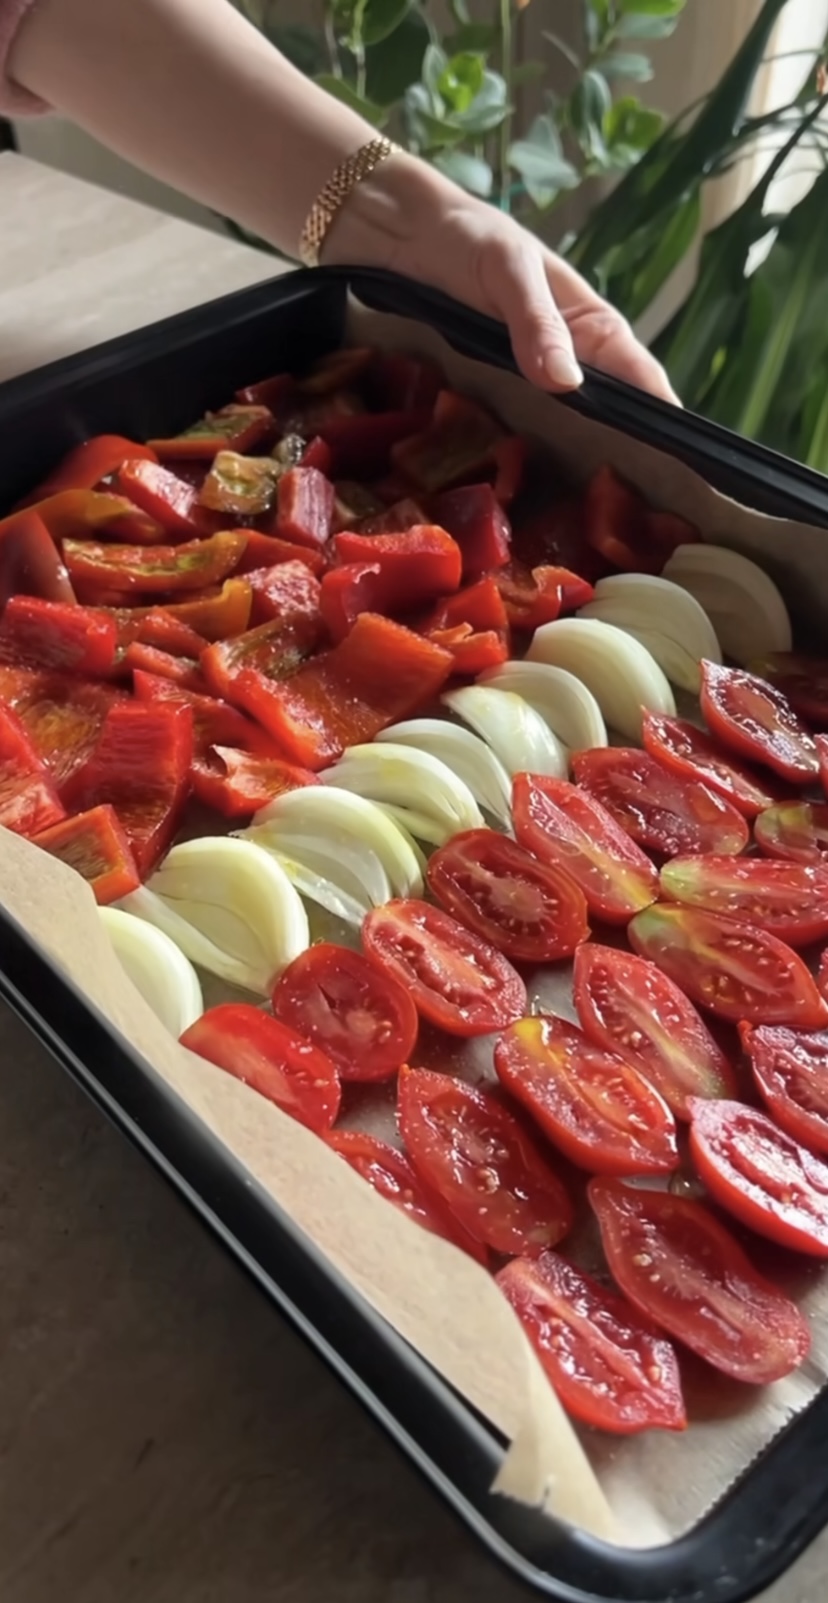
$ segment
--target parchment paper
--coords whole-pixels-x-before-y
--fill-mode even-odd
[[[177,1046],[125,976],[108,942],[89,889],[72,871],[13,834],[0,830],[0,901],[146,1059],[146,1073],[156,1074],[231,1151],[376,1309],[511,1442],[495,1489],[614,1542],[642,1547],[668,1540],[694,1525],[825,1382],[828,1357],[828,1279],[816,1269],[793,1270],[782,1254],[766,1267],[799,1299],[813,1324],[813,1357],[794,1377],[759,1392],[716,1378],[690,1361],[683,1371],[693,1425],[680,1437],[660,1433],[615,1440],[571,1427],[510,1309],[485,1271],[452,1246],[424,1232],[385,1202],[321,1142],[247,1087]],[[619,433],[586,421],[507,374],[457,356],[430,329],[351,306],[349,338],[436,356],[455,387],[486,401],[514,429],[543,441],[557,464],[576,483],[609,461],[657,505],[689,517],[708,538],[755,556],[778,578],[792,608],[814,621],[828,613],[828,540],[826,532],[757,514],[719,495],[682,464]],[[446,1052],[425,1034],[416,1061],[437,1063],[479,1082],[491,1072],[491,1043],[484,1042]],[[347,1121],[393,1135],[392,1107],[387,1091],[352,1098]],[[539,975],[533,1000],[571,1014],[568,974],[561,971]],[[262,366],[279,370],[279,351]],[[587,1238],[580,1246],[588,1259],[593,1246]]]

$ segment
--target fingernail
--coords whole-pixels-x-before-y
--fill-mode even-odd
[[[579,387],[583,382],[584,375],[575,359],[565,351],[560,349],[555,349],[548,354],[546,361],[546,370],[550,381],[555,387],[568,390]]]

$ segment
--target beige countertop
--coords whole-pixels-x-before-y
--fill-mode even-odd
[[[515,1603],[528,1595],[503,1575],[150,1170],[0,1004],[0,1597],[3,1603],[260,1603],[497,1603]],[[0,379],[270,275],[274,264],[223,240],[12,157],[0,157]],[[827,1534],[761,1603],[822,1603],[828,1592]]]

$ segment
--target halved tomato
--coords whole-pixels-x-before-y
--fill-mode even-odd
[[[633,950],[655,962],[691,999],[719,1017],[737,1023],[783,1023],[805,1029],[817,1029],[828,1021],[828,1010],[808,969],[796,953],[778,938],[750,924],[701,909],[661,903],[640,913],[630,924],[628,934]]]
[[[333,1130],[325,1135],[326,1144],[339,1154],[380,1195],[405,1213],[423,1228],[454,1243],[484,1265],[489,1261],[486,1250],[460,1226],[445,1207],[431,1196],[406,1155],[389,1144],[359,1130]]]
[[[407,1060],[416,1041],[419,1015],[406,988],[360,953],[331,943],[319,942],[297,956],[279,978],[272,995],[273,1014],[325,1052],[335,1063],[343,1081],[371,1081],[387,1079]]]
[[[556,1245],[572,1226],[573,1209],[565,1187],[515,1118],[494,1096],[449,1076],[422,1069],[402,1069],[399,1080],[398,1119],[403,1142],[419,1175],[474,1238],[497,1252],[514,1255]]]
[[[675,1122],[669,1108],[648,1080],[624,1058],[595,1046],[579,1028],[558,1016],[525,1017],[503,1032],[495,1047],[494,1062],[498,1078],[534,1118],[547,1138],[572,1162],[594,1174],[626,1175],[670,1172],[678,1166]]]
[[[771,860],[755,857],[702,856],[675,859],[662,868],[660,876],[662,893],[673,901],[734,917],[778,936],[793,946],[805,945],[828,936],[828,864],[813,865]]]
[[[518,842],[541,860],[563,869],[582,890],[591,913],[613,924],[625,924],[636,913],[656,899],[658,880],[653,864],[601,804],[574,784],[542,775],[517,774],[513,783],[513,822]]]
[[[598,1048],[617,1052],[641,1071],[659,1092],[678,1119],[690,1120],[689,1101],[691,1097],[721,1097],[735,1094],[735,1080],[728,1059],[687,997],[656,965],[628,952],[588,943],[576,951],[574,969],[574,1000],[582,1029]]]
[[[808,783],[819,773],[819,761],[814,741],[782,693],[767,682],[748,672],[704,661],[702,665],[701,711],[713,734],[738,755],[763,764],[785,779],[795,783]]]
[[[487,1034],[512,1022],[526,1010],[526,991],[522,980],[507,959],[487,942],[466,929],[442,909],[415,899],[395,899],[371,911],[362,922],[362,941],[367,956],[407,990],[421,1016],[451,1034],[466,1037]]]
[[[551,1251],[544,1251],[534,1258],[515,1258],[495,1276],[498,1284],[519,1317],[562,1404],[573,1417],[587,1425],[625,1436],[650,1428],[683,1430],[687,1423],[677,1357],[672,1344],[625,1299]]]
[[[775,1121],[782,1130],[803,1144],[828,1153],[828,1031],[807,1033],[780,1026],[760,1026],[755,1028],[743,1023],[739,1032],[743,1047],[749,1058],[755,1082]]]
[[[696,1101],[691,1111],[690,1151],[700,1177],[714,1199],[743,1224],[780,1245],[817,1257],[828,1257],[828,1164],[787,1135],[763,1112],[741,1103]]]
[[[181,1044],[240,1080],[318,1134],[332,1127],[339,1109],[340,1083],[336,1067],[327,1055],[286,1026],[250,1003],[227,1003],[209,1009],[181,1036]]]
[[[575,882],[559,868],[541,863],[516,842],[487,828],[458,833],[431,856],[426,874],[431,892],[448,912],[511,959],[532,962],[554,961],[569,956],[589,935],[586,900]]]
[[[782,798],[785,787],[731,755],[705,732],[690,723],[680,719],[645,711],[643,715],[643,742],[647,751],[668,770],[689,781],[703,783],[707,788],[728,801],[746,818],[752,819]]]
[[[828,858],[828,804],[791,801],[771,807],[757,817],[754,828],[755,841],[761,852],[768,857],[775,857],[808,864],[824,863]]]
[[[828,659],[792,652],[779,652],[770,654],[750,665],[752,671],[778,688],[786,698],[797,715],[818,730],[828,730]]]
[[[695,1200],[628,1186],[618,1181],[592,1180],[587,1191],[598,1220],[604,1249],[614,1280],[637,1309],[720,1371],[744,1383],[763,1385],[784,1377],[800,1365],[810,1351],[810,1328],[794,1303],[756,1271],[739,1243],[705,1206]]]
[[[575,780],[596,798],[642,848],[670,857],[682,853],[740,853],[749,841],[749,829],[741,812],[698,780],[689,782],[667,771],[654,757],[638,749],[604,747],[575,754],[572,765]]]

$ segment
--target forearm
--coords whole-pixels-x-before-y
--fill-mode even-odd
[[[289,256],[295,256],[300,232],[310,205],[337,164],[377,132],[359,116],[308,82],[225,0],[38,0],[19,32],[10,63],[11,76],[134,163],[265,238]]]

